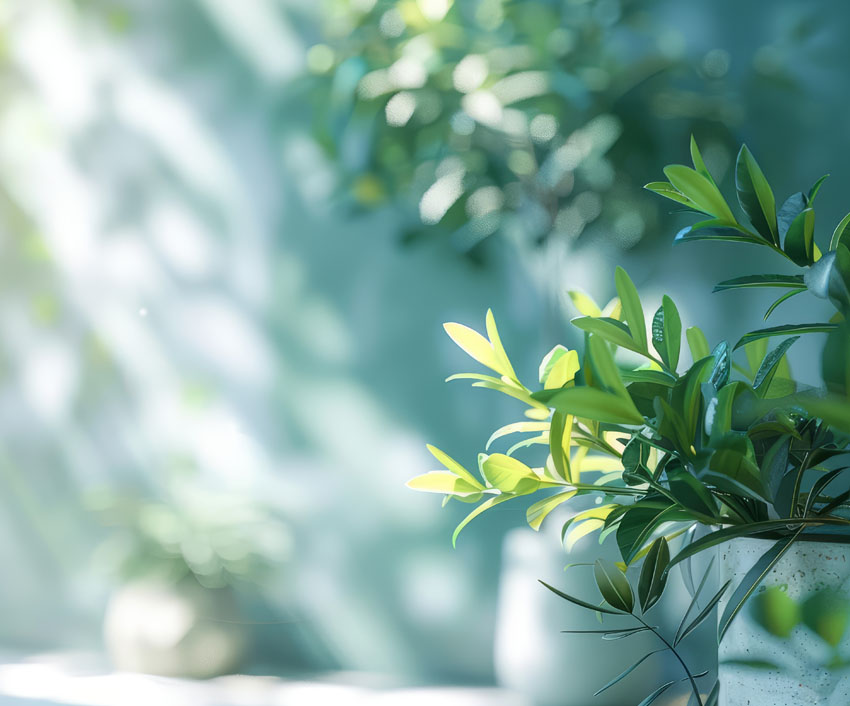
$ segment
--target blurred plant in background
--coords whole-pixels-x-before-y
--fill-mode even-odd
[[[196,477],[168,483],[155,497],[142,497],[134,493],[119,494],[107,489],[90,494],[89,505],[113,531],[99,548],[95,558],[104,569],[127,580],[150,577],[176,582],[188,575],[194,576],[202,586],[211,587],[229,585],[240,579],[259,582],[273,570],[278,570],[292,551],[291,535],[279,514],[255,498],[238,498],[227,494],[198,491]]]
[[[698,122],[719,137],[707,156],[714,165],[725,160],[728,127],[740,119],[740,110],[719,87],[729,68],[729,54],[721,49],[708,54],[697,71],[686,51],[684,36],[650,14],[655,3],[613,0],[547,0],[531,2],[492,0],[458,3],[447,0],[331,0],[324,16],[325,41],[308,50],[308,67],[316,77],[306,82],[315,108],[314,135],[347,176],[341,186],[349,203],[363,208],[389,203],[407,214],[406,239],[437,231],[450,233],[456,248],[467,252],[492,233],[503,232],[525,250],[551,237],[572,241],[597,235],[628,249],[656,230],[659,209],[639,196],[641,165],[654,164],[669,127],[667,118],[687,118],[675,127],[688,129]]]

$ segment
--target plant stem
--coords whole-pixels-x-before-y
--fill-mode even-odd
[[[660,640],[665,644],[666,648],[670,650],[679,662],[685,672],[690,683],[697,702],[697,706],[703,706],[702,698],[698,687],[693,676],[682,657],[671,643],[665,639],[657,629],[652,627],[637,615],[633,614],[636,619],[647,629],[651,631]]]

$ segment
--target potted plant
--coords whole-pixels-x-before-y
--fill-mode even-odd
[[[92,495],[91,504],[112,530],[95,554],[98,563],[120,582],[109,601],[104,620],[104,639],[111,659],[116,669],[170,676],[206,678],[233,672],[242,662],[247,644],[244,616],[234,588],[247,581],[256,581],[287,555],[291,541],[286,524],[259,503],[219,493],[205,492],[195,484],[169,483],[160,497],[104,491]]]
[[[814,206],[823,178],[810,191],[793,194],[777,209],[772,189],[746,146],[740,150],[735,169],[736,196],[747,221],[737,219],[691,140],[693,168],[675,164],[664,169],[669,182],[654,182],[646,187],[706,217],[676,235],[676,243],[704,240],[761,246],[796,268],[790,274],[756,274],[721,282],[714,291],[769,287],[781,290],[765,320],[793,295],[808,294],[830,301],[836,311],[828,321],[783,324],[750,331],[733,345],[723,340],[711,347],[698,326],[683,331],[693,362],[683,366],[682,323],[675,302],[667,295],[648,321],[635,286],[623,268],[616,268],[617,298],[604,311],[580,292],[570,294],[581,315],[571,322],[585,334],[583,354],[557,345],[543,359],[538,376],[542,389],[532,390],[520,381],[501,342],[492,312],[486,314],[486,336],[455,322],[444,325],[451,339],[493,374],[470,373],[452,376],[512,396],[525,406],[525,418],[496,430],[486,448],[512,434],[522,438],[503,453],[481,453],[476,474],[440,450],[429,447],[444,469],[418,476],[408,483],[414,489],[444,494],[446,499],[477,504],[455,530],[454,538],[472,519],[498,504],[523,497],[540,496],[527,510],[528,523],[536,529],[555,508],[590,494],[602,502],[571,517],[561,533],[568,545],[591,533],[615,538],[622,562],[596,560],[593,572],[601,597],[577,597],[547,586],[566,600],[603,615],[633,615],[634,626],[606,632],[612,637],[655,632],[660,650],[675,653],[696,704],[827,704],[830,675],[816,669],[794,681],[794,693],[765,687],[781,678],[779,670],[756,670],[724,659],[749,634],[738,614],[766,577],[788,584],[795,600],[824,587],[839,589],[850,575],[847,460],[850,426],[850,361],[846,315],[850,305],[850,215],[841,220],[823,251],[816,244]],[[672,566],[684,566],[692,557],[716,552],[721,586],[709,592],[710,570],[692,590],[693,600],[675,635],[664,635],[645,617],[662,595]],[[720,679],[711,687],[688,667],[677,650],[680,641],[711,616],[719,608]],[[804,389],[792,375],[785,355],[800,336],[827,333],[821,366],[825,389]],[[646,697],[641,706],[651,704],[675,683],[671,680]],[[605,689],[631,673],[632,667],[612,679]]]

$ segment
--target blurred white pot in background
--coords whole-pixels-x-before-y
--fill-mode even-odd
[[[205,588],[191,577],[176,583],[152,580],[143,580],[131,582],[118,589],[109,602],[104,621],[104,637],[107,649],[116,669],[167,676],[207,678],[232,672],[238,668],[246,649],[245,628],[239,621],[239,612],[231,588]]]

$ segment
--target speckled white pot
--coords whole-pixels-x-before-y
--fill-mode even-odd
[[[720,706],[847,706],[850,702],[850,675],[847,670],[831,671],[813,665],[825,663],[828,656],[824,644],[804,627],[797,627],[788,639],[776,639],[754,622],[746,605],[732,623],[719,648],[719,674],[721,682]],[[788,595],[798,601],[816,590],[828,588],[850,591],[850,545],[830,542],[800,541],[793,545],[763,582],[763,586],[786,585]],[[731,593],[747,572],[773,543],[770,539],[739,538],[718,547],[718,562],[721,584],[731,578],[732,584],[718,607],[718,616],[722,614]],[[760,660],[779,665],[781,670],[765,670],[725,664],[728,660]],[[850,644],[842,646],[845,652]]]

